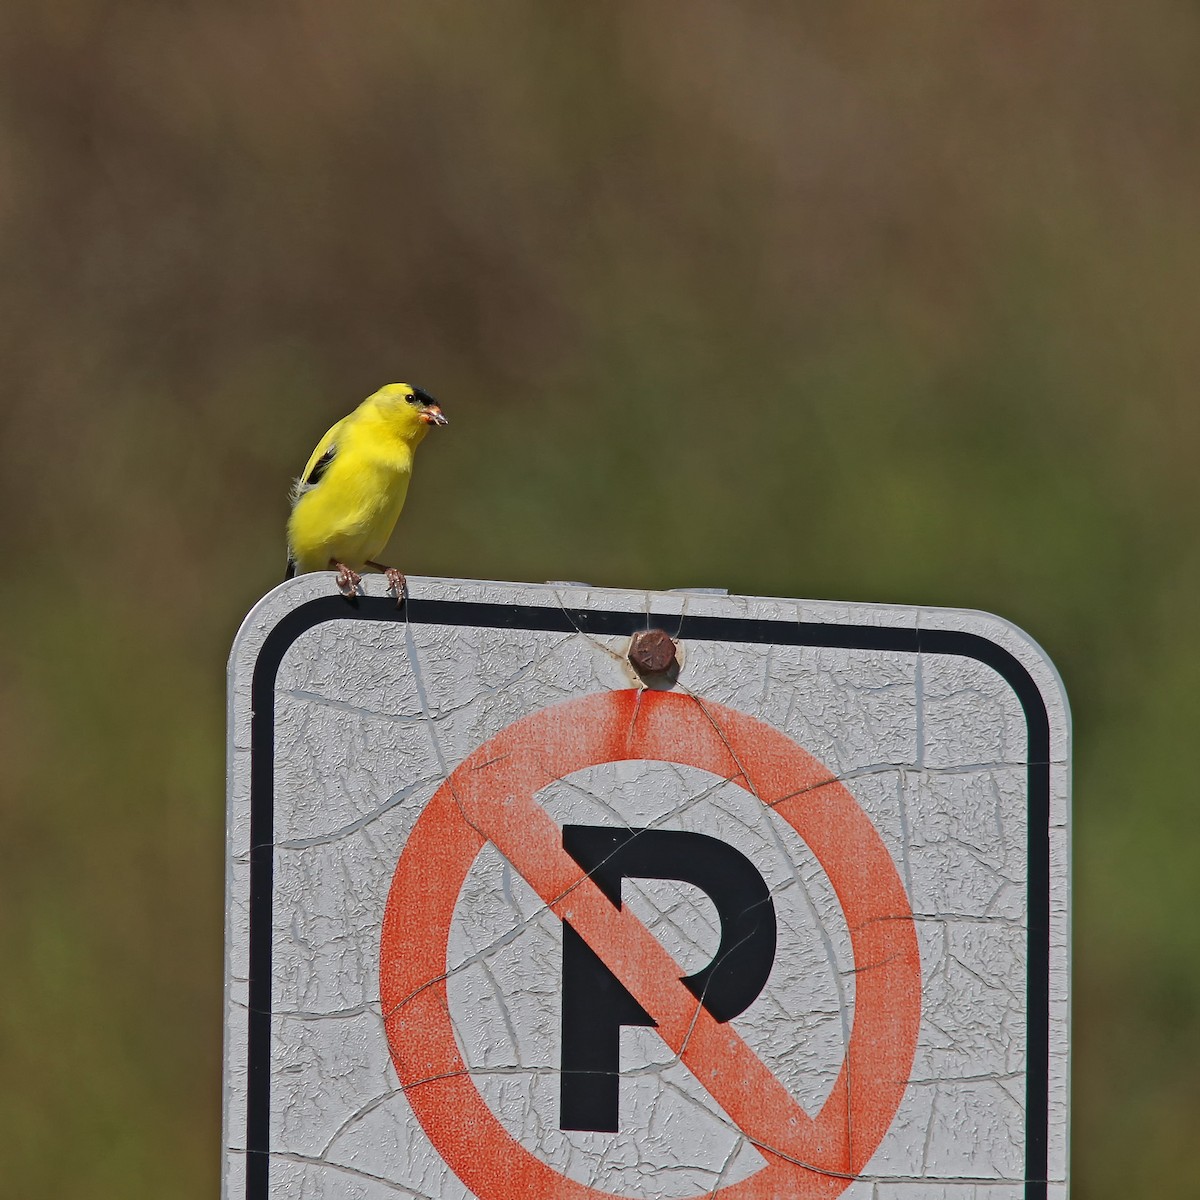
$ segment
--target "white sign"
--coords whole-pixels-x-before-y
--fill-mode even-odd
[[[806,1200],[1065,1200],[1068,1105],[1069,714],[1054,668],[1028,637],[998,618],[976,612],[412,578],[405,608],[369,578],[369,595],[348,601],[320,574],[277,587],[246,619],[230,659],[224,1198],[228,1200],[426,1198],[441,1200]],[[640,676],[627,660],[631,635],[655,627],[675,639],[676,663]]]

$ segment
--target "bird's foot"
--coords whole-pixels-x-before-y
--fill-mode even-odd
[[[402,607],[408,595],[406,576],[396,568],[386,566],[373,560],[368,560],[366,565],[373,567],[384,575],[388,583],[388,591],[396,595],[397,607]]]
[[[331,560],[331,566],[335,568],[337,572],[336,582],[339,589],[347,598],[352,598],[356,595],[361,582],[361,575],[345,564]]]
[[[407,599],[407,583],[406,576],[395,567],[385,569],[384,575],[388,582],[388,590],[396,596],[397,607],[401,607]]]

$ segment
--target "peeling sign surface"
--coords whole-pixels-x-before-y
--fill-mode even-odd
[[[226,1200],[413,1197],[673,1200],[841,1197],[863,1200],[1062,1200],[1066,1195],[1067,1103],[1069,715],[1053,666],[1023,634],[986,613],[413,578],[405,611],[368,578],[371,594],[351,606],[318,574],[277,587],[248,617],[231,654],[224,1180]],[[678,639],[680,668],[667,687],[645,689],[625,658],[631,634],[655,626]]]

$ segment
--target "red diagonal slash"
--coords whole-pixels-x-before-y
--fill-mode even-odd
[[[491,841],[554,912],[573,926],[658,1024],[659,1033],[767,1161],[749,1178],[718,1189],[722,1200],[835,1197],[844,1189],[876,1150],[900,1105],[915,1052],[920,1012],[920,963],[910,907],[894,865],[879,835],[846,788],[820,763],[781,733],[743,713],[672,692],[622,691],[587,697],[535,713],[500,732],[459,766],[423,811],[400,857],[385,915],[381,949],[381,991],[392,1058],[414,1111],[433,1144],[468,1187],[484,1200],[599,1200],[609,1194],[564,1177],[513,1139],[483,1101],[461,1057],[450,1022],[445,980],[448,933],[461,884],[484,842]],[[657,760],[693,766],[738,783],[780,814],[808,844],[831,879],[849,928],[856,969],[855,1014],[847,1055],[829,1098],[815,1119],[808,1115],[729,1024],[718,1024],[680,981],[680,969],[629,908],[615,909],[561,847],[561,831],[533,798],[548,783],[594,764],[626,760]]]

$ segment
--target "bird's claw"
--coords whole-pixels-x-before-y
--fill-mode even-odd
[[[407,581],[405,575],[396,568],[387,568],[384,573],[388,583],[388,590],[396,596],[397,607],[401,607],[407,599]]]
[[[348,598],[356,597],[361,581],[361,575],[343,563],[335,563],[337,570],[336,584],[339,590]]]

